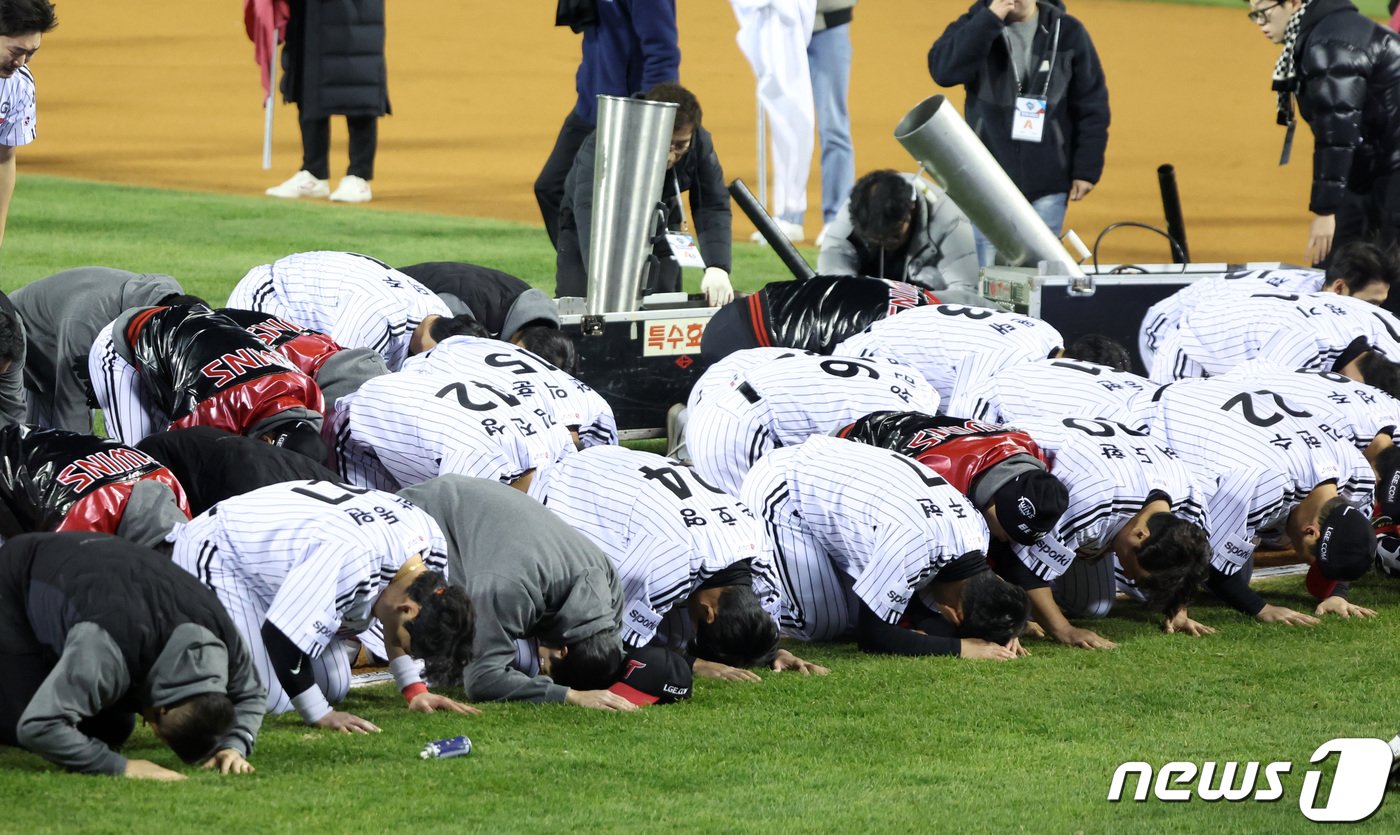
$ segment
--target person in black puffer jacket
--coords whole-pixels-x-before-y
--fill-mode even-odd
[[[1080,200],[1094,188],[1102,174],[1110,120],[1108,92],[1103,69],[1084,24],[1065,13],[1063,0],[976,0],[968,12],[948,26],[928,52],[928,66],[933,80],[942,87],[966,87],[965,119],[1052,231],[1059,235],[1068,200]],[[1012,135],[1018,98],[1041,100],[1045,114],[1038,140]],[[993,247],[978,233],[980,263],[990,265]]]
[[[1308,209],[1314,214],[1309,233],[1309,251],[1315,263],[1323,263],[1331,251],[1351,240],[1371,238],[1394,242],[1400,235],[1400,138],[1400,37],[1363,16],[1349,0],[1289,0],[1275,5],[1265,0],[1250,0],[1250,18],[1272,42],[1285,46],[1273,73],[1273,86],[1279,96],[1279,124],[1293,122],[1293,100],[1314,134],[1313,176]]]

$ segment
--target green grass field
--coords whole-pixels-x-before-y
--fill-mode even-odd
[[[847,645],[800,647],[798,653],[833,668],[825,679],[770,674],[758,685],[701,681],[690,703],[618,715],[554,706],[488,705],[480,717],[410,715],[387,684],[354,692],[347,706],[386,729],[372,738],[316,732],[287,717],[269,718],[253,758],[258,773],[238,778],[196,772],[183,784],[157,784],[67,775],[16,749],[0,749],[1,831],[286,832],[657,830],[709,831],[1206,832],[1293,832],[1308,827],[1297,802],[1309,755],[1331,737],[1391,737],[1400,721],[1387,696],[1396,678],[1391,650],[1400,642],[1400,584],[1373,576],[1357,585],[1356,599],[1382,612],[1374,622],[1329,621],[1313,629],[1261,625],[1213,605],[1192,608],[1194,617],[1220,628],[1220,635],[1199,639],[1163,635],[1131,607],[1097,627],[1122,647],[1094,653],[1029,641],[1033,656],[1006,664],[862,657]],[[350,248],[396,263],[444,259],[474,260],[517,272],[546,288],[552,283],[551,256],[540,229],[513,224],[98,185],[24,176],[0,260],[5,290],[63,268],[94,263],[173,274],[216,302],[248,267],[303,248]],[[1108,803],[1106,797],[1115,767],[1130,759],[1150,762],[1253,760],[1294,762],[1280,802]],[[464,733],[476,743],[472,756],[439,762],[417,757],[424,742]],[[125,753],[177,768],[175,757],[142,728]],[[782,275],[771,252],[736,243],[749,274]],[[1300,609],[1309,605],[1298,579],[1273,581],[1274,601]],[[1398,830],[1400,802],[1393,794],[1366,826],[1377,832]]]

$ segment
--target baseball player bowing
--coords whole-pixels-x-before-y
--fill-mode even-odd
[[[138,711],[161,740],[186,762],[218,768],[223,774],[252,772],[248,759],[261,725],[266,697],[244,642],[215,596],[164,557],[124,540],[100,533],[27,534],[7,541],[0,550],[0,744],[19,745],[70,771],[152,779],[183,779],[183,775],[146,760],[129,760],[117,753],[134,728]]]
[[[107,439],[61,430],[38,430],[20,425],[0,428],[0,541],[27,532],[62,531],[95,531],[114,534],[146,547],[161,548],[173,527],[190,519],[185,491],[173,473],[148,454]]]
[[[933,413],[939,406],[939,394],[914,367],[889,358],[856,359],[847,357],[795,354],[766,362],[745,372],[732,389],[703,400],[691,411],[685,432],[687,448],[696,471],[707,481],[731,494],[737,494],[745,474],[755,461],[774,448],[793,445],[813,435],[829,433],[874,410],[918,410]]]
[[[1331,258],[1326,273],[1318,270],[1293,268],[1243,269],[1197,280],[1150,307],[1144,317],[1139,334],[1139,352],[1145,368],[1152,369],[1158,348],[1184,316],[1200,305],[1227,304],[1231,296],[1258,293],[1308,293],[1327,292],[1354,297],[1375,305],[1384,304],[1394,283],[1400,279],[1400,262],[1384,248],[1372,242],[1354,241],[1338,250]]]
[[[399,493],[434,516],[446,534],[451,583],[464,589],[477,606],[474,657],[461,678],[471,700],[507,700],[565,704],[614,711],[635,709],[635,705],[607,689],[620,678],[624,661],[620,629],[622,590],[611,562],[592,541],[520,491],[487,480],[448,475],[405,488]]]
[[[1256,293],[1234,296],[1219,305],[1199,306],[1190,312],[1165,339],[1150,370],[1150,378],[1159,384],[1187,378],[1221,375],[1248,359],[1261,358],[1285,367],[1338,372],[1353,379],[1365,380],[1358,366],[1365,356],[1375,351],[1394,363],[1400,356],[1400,321],[1387,311],[1359,299],[1331,293],[1294,294],[1280,293]]]
[[[226,500],[179,529],[175,536],[174,562],[213,590],[246,640],[267,691],[267,712],[296,711],[308,725],[348,732],[378,731],[372,722],[330,707],[348,694],[354,636],[380,621],[391,671],[411,710],[430,712],[438,708],[470,713],[473,709],[426,689],[412,657],[425,661],[429,681],[455,681],[472,655],[473,619],[471,602],[460,590],[446,585],[443,532],[428,514],[397,496],[334,483],[307,481],[272,485]]]
[[[1050,635],[1067,644],[1088,648],[1111,648],[1116,645],[1091,630],[1072,627],[1065,617],[1106,617],[1116,598],[1115,564],[1146,595],[1148,605],[1164,614],[1164,631],[1200,635],[1215,631],[1190,619],[1186,607],[1205,577],[1211,554],[1205,523],[1205,499],[1187,467],[1169,447],[1133,428],[1101,418],[1025,419],[1011,427],[1030,436],[1047,456],[1051,472],[1068,489],[1068,506],[1052,530],[1034,544],[1013,544],[1014,560],[998,568],[1027,588],[1036,618]]]
[[[965,417],[994,424],[1004,425],[1027,419],[1072,416],[1094,417],[1144,429],[1152,408],[1152,397],[1159,386],[1136,374],[1077,359],[1047,358],[1013,365],[1001,370],[975,385],[968,395],[972,405]]]
[[[988,377],[1014,364],[1062,355],[1065,341],[1055,328],[1044,321],[1002,310],[938,303],[874,322],[870,327],[839,344],[833,352],[842,356],[894,358],[917,368],[940,393],[942,413],[963,417],[972,410],[971,390]]]
[[[1149,435],[1176,451],[1198,479],[1206,499],[1212,556],[1208,587],[1233,607],[1264,622],[1311,625],[1319,622],[1313,616],[1270,604],[1248,586],[1257,535],[1286,533],[1298,557],[1309,563],[1308,588],[1320,601],[1314,614],[1368,614],[1344,599],[1345,582],[1359,578],[1370,566],[1377,544],[1369,520],[1376,475],[1362,454],[1339,431],[1321,428],[1310,411],[1265,388],[1241,392],[1238,383],[1214,378],[1178,382],[1160,390]]]
[[[501,387],[457,374],[401,372],[369,380],[356,392],[342,398],[333,419],[336,465],[347,480],[362,486],[394,490],[448,473],[518,483],[523,490],[535,469],[576,449],[568,429],[536,400],[526,400]]]
[[[704,676],[758,678],[739,674],[736,668],[765,667],[825,672],[778,647],[779,592],[771,555],[762,548],[762,531],[748,510],[729,494],[705,482],[689,468],[655,454],[618,447],[598,447],[575,454],[543,469],[530,484],[529,494],[599,546],[615,566],[623,588],[622,637],[632,648],[646,645],[662,631],[668,644],[688,647],[695,656],[694,673]]]
[[[497,339],[468,336],[453,336],[442,341],[429,351],[408,359],[402,370],[406,372],[423,372],[455,375],[458,379],[490,384],[498,390],[508,392],[543,409],[575,435],[581,448],[618,442],[616,422],[611,406],[595,390],[531,351]]]
[[[756,510],[777,565],[782,594],[781,624],[785,633],[802,640],[834,640],[854,632],[859,646],[866,651],[908,655],[959,655],[963,657],[1006,660],[1022,653],[1018,639],[1028,619],[1025,592],[997,578],[984,563],[989,534],[980,514],[958,490],[925,466],[892,452],[825,436],[813,436],[799,445],[777,449],[758,461],[745,479],[739,499]]]
[[[330,336],[337,344],[347,348],[370,348],[381,354],[389,370],[397,371],[407,357],[431,347],[435,342],[476,324],[470,315],[454,317],[445,302],[413,278],[370,256],[347,252],[319,251],[293,254],[271,263],[252,268],[238,283],[229,296],[228,307],[262,312]]]
[[[200,304],[130,309],[124,312],[98,335],[89,356],[89,370],[97,402],[103,410],[108,434],[131,446],[155,431],[203,424],[285,446],[314,458],[324,458],[325,450],[320,438],[323,398],[315,382],[230,319]]]

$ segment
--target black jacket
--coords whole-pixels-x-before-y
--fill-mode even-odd
[[[830,354],[839,343],[863,330],[875,321],[907,308],[937,303],[937,299],[928,291],[902,283],[875,278],[846,276],[816,276],[809,279],[769,283],[750,298],[753,308],[760,309],[770,345],[808,350],[821,354]]]
[[[289,481],[316,480],[340,483],[339,475],[306,456],[284,448],[207,426],[197,426],[153,434],[140,441],[136,447],[168,468],[184,486],[192,515],[202,514],[218,502],[270,485]]]
[[[285,47],[282,52],[283,78],[281,89],[286,101],[299,103],[302,115],[309,118],[320,118],[332,115],[363,116],[382,116],[390,112],[385,55],[385,0],[292,0]]]
[[[1066,192],[1075,178],[1097,184],[1102,173],[1110,119],[1108,93],[1103,70],[1087,31],[1077,19],[1065,14],[1060,0],[1042,0],[1038,4],[1039,25],[1032,43],[1032,67],[1049,61],[1048,72],[1036,71],[1021,94],[1008,46],[1005,23],[988,10],[984,0],[978,0],[965,15],[951,23],[930,49],[927,62],[934,82],[945,87],[961,85],[967,89],[964,117],[1029,201],[1050,194]],[[1047,119],[1041,143],[1021,141],[1010,138],[1017,95],[1042,96],[1047,99]]]
[[[426,262],[398,268],[404,273],[418,281],[440,297],[449,296],[465,305],[467,311],[462,311],[449,299],[444,299],[454,314],[469,312],[496,337],[507,339],[513,334],[503,332],[514,303],[532,287],[525,280],[502,271],[470,263],[445,261],[441,262]],[[553,325],[558,326],[557,313]]]
[[[1377,177],[1400,170],[1400,37],[1360,14],[1350,0],[1314,0],[1305,11],[1295,49],[1299,112],[1313,130],[1315,144],[1309,209],[1316,214],[1334,214],[1346,198],[1346,190],[1365,193]]]

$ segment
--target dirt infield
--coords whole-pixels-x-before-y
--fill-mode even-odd
[[[1089,198],[1071,209],[1067,223],[1089,243],[1109,223],[1132,219],[1164,226],[1155,170],[1163,162],[1177,167],[1194,261],[1303,260],[1311,137],[1302,129],[1290,168],[1276,166],[1283,129],[1274,126],[1269,74],[1277,51],[1246,21],[1243,10],[1095,0],[1071,0],[1067,5],[1090,29],[1108,73],[1114,117],[1104,180]],[[60,27],[48,36],[34,65],[39,97],[39,140],[20,154],[20,171],[161,187],[256,194],[295,171],[300,160],[294,108],[277,107],[273,170],[261,170],[262,112],[257,72],[242,26],[241,4],[154,0],[133,4],[108,2],[60,2]],[[374,204],[346,211],[415,210],[539,222],[531,185],[572,102],[579,37],[552,26],[553,2],[389,3],[388,49],[393,117],[382,122]],[[851,99],[858,170],[913,166],[891,135],[894,125],[919,99],[938,92],[925,71],[926,50],[945,25],[967,7],[961,0],[873,0],[859,5],[852,31],[855,53]],[[680,2],[682,80],[698,94],[729,176],[753,181],[755,165],[753,76],[734,43],[735,22],[726,2]],[[1169,261],[1164,241],[1148,232],[1122,229],[1104,240],[1103,261]],[[809,189],[808,234],[820,227],[819,178],[815,166]],[[335,126],[333,177],[344,163],[343,125]],[[736,219],[736,237],[751,231],[741,216]]]

